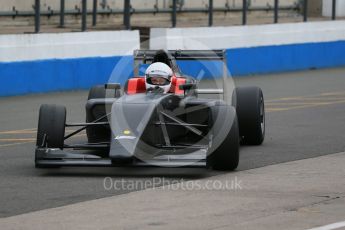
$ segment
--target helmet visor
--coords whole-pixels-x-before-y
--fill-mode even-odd
[[[151,75],[147,75],[147,83],[153,85],[157,85],[162,86],[171,84],[170,83],[170,78],[169,76],[165,76],[159,75],[149,74]]]

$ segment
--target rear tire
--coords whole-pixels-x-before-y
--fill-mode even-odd
[[[105,98],[106,96],[106,90],[104,86],[105,85],[97,85],[93,87],[92,87],[89,92],[88,96],[88,100],[92,99],[96,99]]]
[[[265,135],[265,114],[264,99],[263,94],[261,89],[257,87],[242,87],[235,89],[236,97],[236,111],[238,116],[239,126],[239,130],[241,138],[241,143],[249,145],[259,145],[263,143]]]
[[[88,126],[86,129],[87,138],[89,143],[109,142],[110,130],[110,128],[104,125],[100,126]],[[107,94],[106,95],[106,90],[104,85],[96,85],[90,89],[88,97],[88,100],[93,99],[105,99]],[[99,118],[100,117],[93,117],[95,116],[93,112],[88,112],[87,110],[86,115],[86,123],[90,123]],[[96,116],[102,116],[106,114],[106,111],[105,106],[101,108],[101,114]],[[106,121],[107,118],[106,118],[101,122]]]
[[[211,166],[214,170],[228,171],[235,170],[237,167],[239,163],[239,136],[238,121],[236,115],[235,117],[232,126],[222,143],[218,146],[216,150],[211,153],[207,158],[207,165]]]
[[[64,145],[65,126],[66,118],[66,109],[64,106],[54,105],[49,105],[45,104],[40,107],[37,133],[37,137],[36,146],[40,146],[43,145],[44,138],[46,135],[46,146],[49,148],[58,148],[62,149]]]

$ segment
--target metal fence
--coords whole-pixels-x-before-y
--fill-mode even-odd
[[[311,1],[305,0],[301,0],[302,6],[298,5],[292,6],[285,6],[283,7],[279,5],[279,0],[274,0],[274,6],[256,7],[249,7],[249,0],[243,0],[243,6],[235,8],[227,6],[221,7],[213,7],[214,0],[209,0],[208,4],[208,8],[194,8],[184,9],[178,6],[178,0],[172,0],[172,7],[168,9],[160,9],[156,8],[150,9],[132,9],[130,0],[123,0],[124,5],[123,10],[105,9],[98,9],[98,0],[93,0],[92,12],[87,10],[87,0],[82,0],[82,5],[81,10],[65,10],[65,0],[60,0],[60,8],[59,12],[50,10],[41,13],[40,0],[35,0],[34,12],[19,12],[15,10],[13,12],[3,13],[0,15],[13,17],[20,16],[30,16],[34,15],[35,19],[35,33],[40,33],[40,16],[49,16],[60,15],[59,25],[62,29],[65,25],[65,15],[81,15],[81,31],[87,31],[87,15],[92,13],[92,25],[96,27],[97,21],[97,14],[123,14],[123,23],[126,29],[131,29],[131,15],[138,13],[151,13],[155,14],[160,13],[166,13],[171,14],[171,23],[172,27],[176,27],[177,17],[177,13],[208,13],[208,26],[213,26],[213,16],[214,12],[242,12],[242,24],[247,25],[247,11],[273,11],[273,22],[278,24],[279,18],[279,10],[302,10],[303,18],[304,22],[308,21],[308,8]],[[332,0],[332,20],[336,20],[336,0]]]

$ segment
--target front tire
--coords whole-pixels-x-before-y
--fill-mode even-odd
[[[239,126],[239,130],[241,138],[241,143],[249,145],[260,145],[263,143],[265,136],[265,112],[264,99],[263,94],[261,89],[257,87],[241,87],[235,89],[236,97],[236,111],[238,116]]]
[[[239,134],[238,121],[236,116],[235,115],[231,128],[225,138],[222,142],[207,158],[207,165],[211,167],[215,170],[227,171],[231,171],[236,169],[238,167],[239,161]]]
[[[64,106],[56,105],[49,105],[45,104],[40,107],[37,134],[36,146],[40,146],[45,145],[49,148],[58,148],[63,149],[64,143],[65,128],[66,116],[66,109]],[[45,138],[45,143],[43,143]]]

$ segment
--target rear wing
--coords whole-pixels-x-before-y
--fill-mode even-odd
[[[175,72],[181,73],[176,63],[176,60],[218,60],[222,62],[223,66],[223,77],[222,75],[223,83],[223,89],[199,89],[196,91],[200,94],[223,94],[223,99],[230,104],[230,100],[231,96],[229,91],[225,88],[228,75],[227,72],[227,59],[225,50],[168,50],[167,52],[174,71]],[[137,77],[139,74],[139,68],[140,64],[149,64],[153,62],[154,56],[158,50],[135,50],[133,55],[134,57],[134,73]]]
[[[172,57],[177,60],[223,60],[225,57],[225,50],[168,50],[167,53]],[[154,55],[155,55],[158,50],[135,50],[134,52],[134,56],[135,60],[153,60]]]

